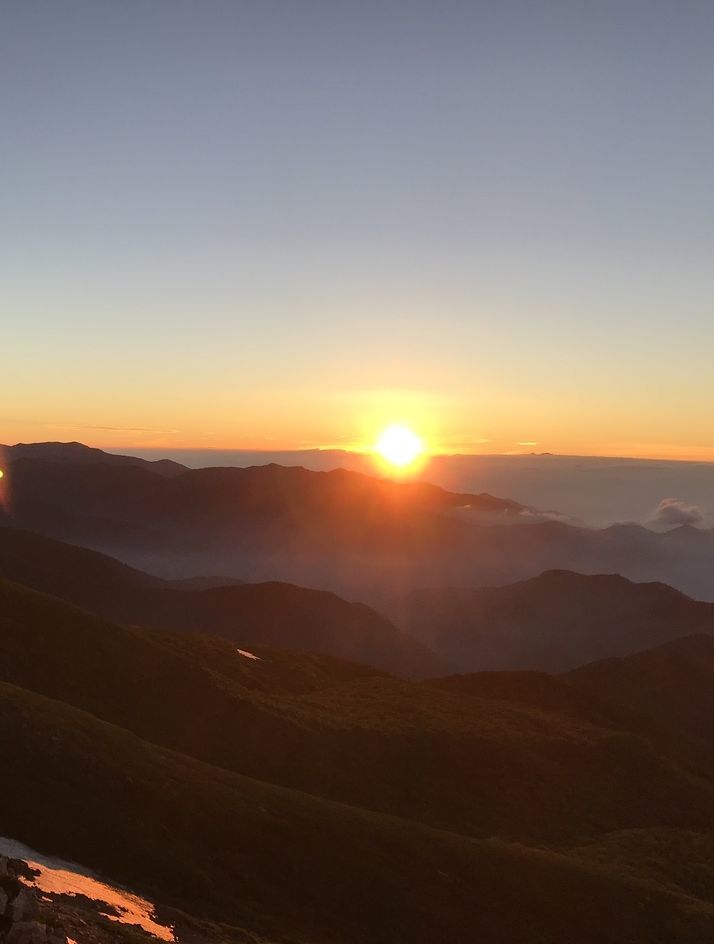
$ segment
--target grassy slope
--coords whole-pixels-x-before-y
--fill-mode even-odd
[[[569,684],[590,696],[647,719],[683,753],[688,753],[711,776],[714,772],[714,638],[707,635],[695,635],[670,642],[656,648],[627,657],[602,660],[582,667],[569,673],[564,677]]]
[[[156,747],[87,714],[3,683],[0,687],[0,753],[12,761],[12,775],[0,778],[0,829],[38,847],[73,857],[200,915],[229,921],[278,941],[345,944],[449,941],[453,944],[481,939],[498,944],[589,944],[637,942],[704,942],[714,929],[710,909],[693,900],[678,900],[654,883],[644,884],[558,856],[496,842],[477,842],[249,780]]]
[[[479,836],[497,834],[524,840],[570,840],[624,828],[645,828],[653,824],[695,828],[708,822],[714,814],[713,788],[656,751],[636,732],[555,710],[546,702],[533,705],[461,694],[398,680],[346,662],[265,652],[261,662],[244,659],[223,641],[133,630],[109,624],[54,599],[6,583],[0,587],[0,679],[66,702],[134,732],[140,737],[240,773],[331,798]]]
[[[84,708],[124,728],[8,684],[0,685],[0,751],[11,773],[0,781],[0,830],[46,850],[74,857],[187,910],[253,929],[280,942],[469,941],[481,937],[493,942],[708,941],[714,881],[707,859],[713,810],[711,785],[688,774],[676,753],[665,756],[668,738],[653,743],[627,729],[628,718],[642,719],[641,707],[617,706],[571,681],[532,673],[461,677],[420,684],[402,682],[366,668],[323,657],[260,650],[261,661],[246,660],[222,639],[125,629],[28,589],[4,583],[0,585],[0,677]],[[189,758],[186,753],[376,810],[370,812],[252,779]],[[456,832],[548,842],[570,850],[567,857],[491,841],[471,841]],[[701,660],[700,639],[687,656],[686,639],[673,654],[685,666]],[[675,670],[672,687],[686,702],[687,671]],[[641,664],[667,665],[666,652],[641,658]],[[452,829],[440,833],[413,820]]]

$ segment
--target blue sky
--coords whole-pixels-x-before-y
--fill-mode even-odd
[[[106,445],[295,446],[359,442],[381,420],[402,419],[424,427],[443,448],[506,449],[527,440],[554,450],[714,456],[707,404],[712,402],[714,168],[714,6],[704,2],[316,2],[137,0],[133,2],[6,0],[0,6],[0,115],[2,122],[0,301],[5,329],[0,427],[6,439],[80,438]]]

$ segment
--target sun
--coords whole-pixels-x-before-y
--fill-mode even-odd
[[[394,424],[384,429],[380,435],[374,447],[376,453],[390,465],[400,469],[404,469],[416,461],[424,452],[425,447],[422,439],[410,428],[402,425]]]

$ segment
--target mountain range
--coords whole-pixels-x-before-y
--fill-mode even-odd
[[[220,635],[242,646],[268,645],[283,648],[321,652],[366,663],[400,675],[425,677],[445,670],[446,664],[427,648],[395,627],[389,620],[364,604],[348,602],[331,593],[278,582],[226,585],[226,578],[168,581],[138,571],[100,553],[6,526],[0,529],[0,576],[53,595],[123,623]]]
[[[566,571],[550,571],[524,582],[475,590],[460,588],[415,591],[406,597],[395,624],[369,606],[346,601],[332,593],[276,582],[224,585],[225,577],[175,581],[154,577],[97,552],[10,527],[0,528],[0,577],[46,592],[123,624],[222,636],[242,647],[267,646],[321,653],[364,663],[402,677],[423,678],[454,672],[525,669],[563,671],[604,657],[630,654],[686,635],[714,633],[714,604],[694,600],[660,583],[638,584],[617,575],[584,575]]]
[[[448,492],[422,483],[397,483],[343,470],[317,472],[278,466],[184,470],[176,464],[166,467],[126,457],[109,462],[73,443],[64,454],[62,444],[37,444],[29,458],[25,447],[6,447],[5,520],[10,524],[106,552],[133,566],[167,578],[193,577],[197,574],[219,574],[249,582],[278,580],[332,591],[396,613],[407,593],[426,587],[455,586],[474,588],[528,579],[546,570],[565,569],[590,574],[615,572],[636,581],[661,581],[699,599],[714,599],[710,576],[714,562],[714,531],[684,525],[661,533],[636,525],[619,525],[599,530],[580,527],[506,499]]]
[[[614,564],[620,536],[572,527],[504,499],[452,494],[423,484],[399,485],[352,473],[312,473],[299,469],[196,470],[119,456],[106,463],[97,449],[43,445],[16,448],[0,481],[6,514],[0,532],[0,752],[7,766],[0,784],[0,836],[80,865],[148,898],[178,944],[425,944],[484,940],[498,944],[703,944],[714,935],[714,606],[657,582],[636,583],[619,574],[548,570],[515,582],[482,586],[486,548],[494,561],[514,547],[531,566],[543,561],[542,535],[552,534],[577,557],[589,540]],[[17,922],[18,892],[27,868],[0,858],[0,935],[87,944],[152,941],[150,930],[118,925],[107,910],[60,893],[36,893],[37,920]],[[690,539],[680,531],[651,536],[682,554]],[[284,581],[283,563],[295,559],[309,586]],[[349,587],[385,611],[334,594]],[[649,561],[649,537],[624,529]],[[697,531],[692,540],[707,548],[708,532]]]

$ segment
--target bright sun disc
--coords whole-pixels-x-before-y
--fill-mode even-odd
[[[424,451],[424,443],[420,437],[407,427],[399,425],[391,425],[382,432],[375,446],[375,450],[385,461],[394,466],[401,468],[408,466],[418,458]]]

